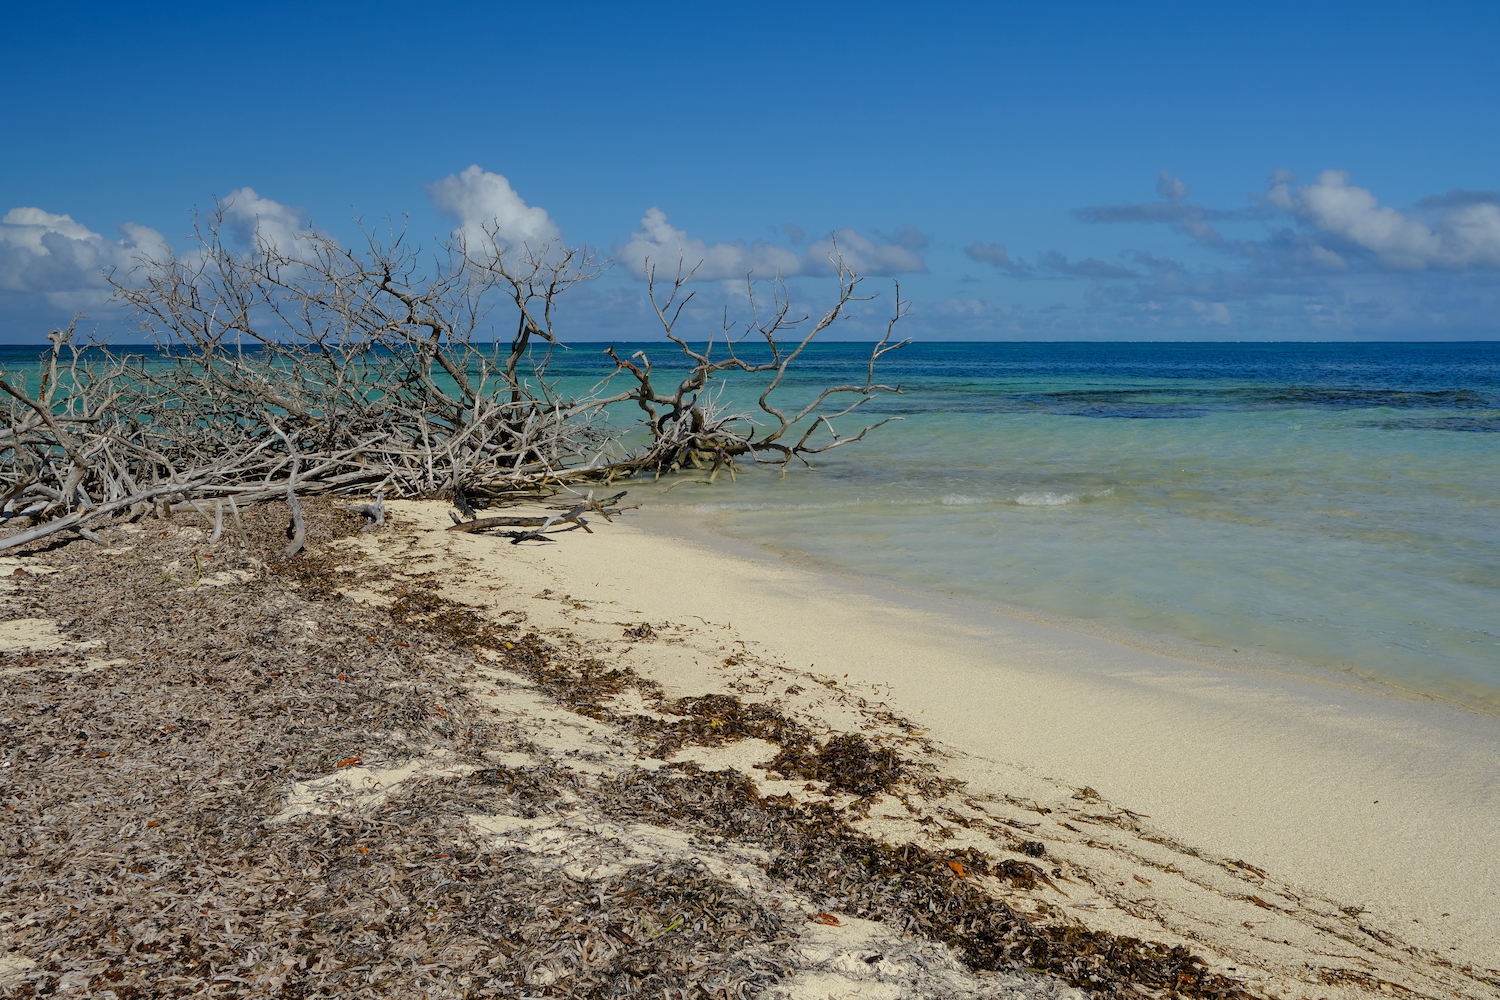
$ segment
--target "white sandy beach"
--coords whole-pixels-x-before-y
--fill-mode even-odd
[[[451,794],[456,809],[412,857],[451,858],[450,844],[537,880],[514,901],[525,910],[556,877],[591,900],[607,879],[634,872],[630,891],[651,887],[661,866],[694,865],[784,920],[773,941],[734,946],[716,959],[730,977],[775,953],[764,996],[794,1000],[921,997],[1078,998],[1102,980],[1013,954],[1005,962],[965,957],[995,931],[974,915],[1003,910],[1016,927],[1105,962],[1126,955],[1110,986],[1161,997],[1184,985],[1192,995],[1357,1000],[1372,993],[1471,1000],[1500,996],[1500,870],[1497,720],[1443,705],[1233,664],[1199,663],[959,599],[823,574],[709,535],[677,514],[643,510],[518,545],[503,535],[453,532],[447,503],[393,501],[385,529],[344,537],[282,577],[232,570],[191,577],[182,558],[232,560],[234,543],[206,544],[207,528],[184,519],[110,528],[112,548],[74,547],[5,561],[7,679],[17,700],[55,689],[111,691],[140,674],[153,693],[160,661],[192,669],[197,654],[155,660],[138,644],[179,633],[175,621],[138,636],[73,621],[61,596],[104,572],[162,582],[168,620],[185,598],[226,624],[201,640],[217,656],[244,601],[258,609],[248,627],[264,632],[267,621],[319,645],[267,700],[297,739],[319,733],[285,711],[286,693],[309,690],[302,713],[317,721],[319,691],[368,684],[380,696],[289,782],[271,777],[248,826],[296,851],[311,829],[371,829],[356,865]],[[152,742],[200,715],[223,732],[201,743],[206,769],[222,768],[223,739],[258,748],[275,725],[233,701],[236,672],[206,686],[169,684],[158,728],[63,747],[81,789],[101,775],[177,775],[184,744]],[[76,996],[109,944],[89,945],[53,968],[45,933],[74,935],[73,895],[48,891],[48,921],[0,926],[0,989],[60,975]],[[550,930],[513,970],[500,956],[483,967],[540,986],[578,973]],[[57,842],[91,864],[113,858],[120,820],[85,812]],[[146,798],[124,842],[146,851],[184,821]],[[595,941],[588,970],[641,955],[649,913],[612,945]],[[392,684],[423,683],[413,720],[382,728]],[[481,792],[508,775],[535,783],[537,808]],[[35,737],[6,761],[40,789]],[[279,975],[277,961],[232,945],[248,976]],[[706,789],[728,793],[695,821],[674,810]],[[870,884],[858,881],[874,856],[909,859]],[[783,757],[803,746],[854,780]],[[777,809],[796,820],[767,841],[755,831]],[[467,660],[435,642],[444,635],[481,641]],[[916,909],[871,908],[875,883]],[[239,898],[218,883],[193,889],[226,909]],[[271,926],[255,939],[267,956],[281,939]],[[949,890],[978,906],[951,917]],[[179,703],[188,688],[209,700],[196,709]],[[877,763],[885,776],[870,785],[857,776]],[[161,861],[203,839],[191,831]],[[272,906],[268,920],[303,918]]]
[[[1472,961],[1500,964],[1500,720],[1444,704],[1397,697],[1354,686],[1186,660],[1019,617],[976,601],[802,570],[743,545],[647,516],[609,540],[650,551],[613,557],[653,560],[650,586],[633,585],[601,544],[597,564],[572,566],[584,546],[561,546],[553,558],[574,573],[596,573],[660,615],[694,603],[709,620],[737,619],[736,627],[794,662],[805,661],[855,684],[889,686],[892,707],[922,720],[937,739],[972,756],[969,782],[985,783],[983,761],[1001,762],[1070,786],[1089,785],[1196,848],[1270,868],[1285,878],[1409,926],[1405,937],[1416,944],[1465,952]]]
[[[532,621],[605,641],[630,619],[684,625],[691,634],[682,649],[634,647],[620,657],[676,695],[724,689],[726,673],[714,651],[749,649],[768,662],[833,678],[848,693],[915,720],[950,755],[944,770],[1029,817],[1055,857],[1127,888],[1059,902],[1097,927],[1168,942],[1185,941],[1223,968],[1259,967],[1266,987],[1292,990],[1329,957],[1365,964],[1372,976],[1429,995],[1483,995],[1441,973],[1443,961],[1485,970],[1500,966],[1500,723],[1447,706],[1397,699],[1347,686],[1198,664],[999,613],[967,601],[901,592],[882,583],[821,575],[732,543],[685,537],[691,527],[648,510],[558,536],[559,544],[513,546],[504,538],[448,533],[442,504],[396,504],[395,523],[407,540],[403,557],[442,566],[448,592],[472,603],[525,608]],[[1123,840],[1075,791],[1086,786],[1135,822]],[[392,540],[365,543],[391,554]]]

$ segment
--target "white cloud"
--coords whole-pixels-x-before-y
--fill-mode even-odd
[[[922,258],[910,247],[893,243],[877,244],[851,229],[839,229],[830,238],[815,242],[806,254],[804,273],[834,273],[834,257],[842,255],[843,261],[858,274],[872,276],[891,276],[903,273],[925,273],[929,270]]]
[[[127,272],[143,257],[157,257],[166,251],[165,240],[156,230],[129,222],[120,227],[125,238],[112,242],[66,215],[53,214],[34,207],[16,207],[0,218],[0,291],[38,298],[53,308],[67,311],[96,308],[107,301],[112,292],[104,272],[116,268]]]
[[[1207,323],[1228,327],[1231,323],[1231,314],[1226,304],[1222,302],[1204,302],[1191,299],[1190,304],[1193,310]]]
[[[641,221],[641,230],[633,234],[630,241],[615,249],[615,258],[620,260],[635,274],[645,277],[648,267],[653,267],[665,277],[673,277],[680,262],[684,271],[696,269],[693,276],[699,280],[743,279],[748,272],[763,277],[795,275],[801,271],[803,259],[794,251],[763,243],[719,243],[711,246],[670,225],[666,215],[658,207],[651,207]]]
[[[1459,269],[1500,266],[1500,207],[1491,201],[1477,200],[1452,205],[1429,222],[1380,204],[1371,191],[1349,184],[1349,175],[1343,171],[1324,171],[1312,185],[1294,186],[1290,177],[1282,172],[1274,176],[1265,200],[1291,213],[1319,232],[1374,256],[1385,267],[1406,271],[1433,268]]]
[[[454,233],[471,245],[482,246],[490,243],[491,233],[504,248],[525,245],[540,251],[546,243],[560,238],[560,230],[542,207],[529,206],[514,190],[505,176],[483,170],[477,165],[472,165],[459,174],[449,176],[426,186],[429,197],[440,211],[458,220],[459,225]]]
[[[1158,177],[1157,192],[1162,198],[1174,203],[1179,203],[1185,200],[1189,193],[1189,189],[1185,182],[1165,170],[1161,170]]]
[[[247,186],[233,191],[219,202],[224,220],[230,230],[257,250],[264,248],[289,257],[301,258],[298,238],[311,231],[304,212],[259,195],[255,190]]]
[[[675,275],[679,262],[685,271],[694,269],[694,280],[742,280],[748,275],[760,278],[831,274],[835,271],[834,259],[839,257],[858,274],[875,276],[927,272],[926,264],[912,248],[892,242],[878,244],[851,229],[842,229],[812,244],[805,254],[763,242],[708,243],[672,226],[665,213],[653,206],[641,220],[641,230],[633,234],[629,242],[615,248],[614,255],[635,274],[644,278],[649,265],[665,276]],[[897,234],[904,244],[917,243],[905,226]]]

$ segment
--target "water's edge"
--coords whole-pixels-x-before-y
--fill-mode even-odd
[[[1442,693],[1412,686],[1373,670],[1343,670],[1266,653],[1217,646],[1186,637],[1153,633],[1087,619],[1075,618],[906,581],[853,572],[829,564],[804,551],[723,530],[711,513],[689,506],[647,503],[634,513],[633,524],[651,534],[681,541],[736,559],[783,565],[813,576],[830,589],[907,608],[949,620],[962,627],[988,632],[1018,623],[1125,648],[1179,663],[1183,667],[1222,671],[1256,687],[1326,693],[1330,699],[1368,701],[1403,715],[1402,706],[1427,718],[1467,719],[1482,726],[1500,723],[1500,695],[1477,689],[1470,697],[1446,697]]]

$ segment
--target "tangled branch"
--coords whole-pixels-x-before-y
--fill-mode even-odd
[[[286,247],[260,242],[250,254],[233,251],[220,239],[221,212],[199,227],[195,251],[149,261],[114,285],[156,347],[148,353],[119,352],[78,336],[75,326],[52,333],[41,366],[0,376],[7,420],[0,432],[0,514],[31,525],[0,539],[3,550],[64,530],[87,534],[87,522],[119,511],[209,504],[243,504],[322,493],[455,498],[457,503],[488,505],[549,494],[567,484],[708,468],[712,479],[741,458],[781,465],[858,440],[878,423],[841,437],[832,423],[888,387],[874,382],[875,363],[893,348],[890,328],[872,351],[864,383],[828,387],[795,411],[778,408],[772,397],[809,343],[857,301],[858,277],[836,258],[837,303],[799,335],[807,317],[792,320],[785,285],[772,282],[772,309],[760,315],[755,282],[747,281],[753,319],[737,340],[726,321],[717,358],[713,336],[700,351],[677,330],[691,297],[682,268],[662,302],[652,273],[649,293],[664,332],[688,360],[688,371],[671,390],[657,390],[646,354],[623,358],[609,348],[616,369],[580,393],[564,394],[548,376],[559,297],[602,269],[587,251],[557,246],[508,248],[493,229],[481,244],[447,243],[428,261],[398,233],[385,243],[368,233],[358,253],[311,229]],[[765,379],[755,413],[728,413],[721,405],[723,380],[732,373]],[[490,337],[496,300],[516,324],[508,346]],[[770,360],[749,361],[734,346],[749,334],[765,345]],[[624,406],[644,414],[634,426],[609,419]],[[838,410],[824,403],[853,395],[853,403]],[[898,293],[891,327],[906,310]],[[367,513],[376,522],[384,515],[378,501]],[[644,446],[628,447],[644,427]]]

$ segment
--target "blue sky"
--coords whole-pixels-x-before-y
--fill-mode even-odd
[[[1500,60],[1500,4],[1132,4],[568,4],[458,3],[434,7],[388,4],[7,5],[0,9],[0,340],[29,342],[77,308],[106,328],[121,322],[98,272],[164,243],[184,248],[193,210],[231,197],[246,227],[312,225],[353,242],[355,220],[407,214],[414,234],[436,238],[493,211],[526,230],[593,246],[617,262],[565,314],[577,339],[651,337],[639,261],[702,256],[701,301],[733,301],[732,274],[781,272],[810,307],[829,291],[822,263],[831,232],[883,293],[895,277],[914,307],[905,332],[926,339],[1492,339],[1500,335]],[[877,302],[839,329],[842,336],[868,335],[884,305]]]

